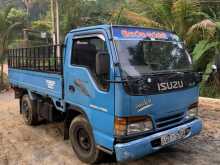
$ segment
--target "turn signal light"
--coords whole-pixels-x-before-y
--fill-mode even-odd
[[[149,131],[153,129],[153,126],[151,118],[146,116],[144,117],[128,117],[122,118],[116,117],[115,120],[115,135],[118,136],[124,136],[131,135],[143,132]]]

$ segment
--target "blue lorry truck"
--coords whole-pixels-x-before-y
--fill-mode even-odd
[[[9,80],[15,92],[15,98],[20,99],[20,111],[27,125],[36,125],[44,121],[64,121],[64,139],[70,139],[73,149],[80,160],[87,163],[94,163],[100,160],[104,152],[116,156],[117,161],[123,161],[140,158],[167,146],[180,142],[200,133],[202,126],[202,122],[198,115],[199,82],[201,81],[201,75],[193,70],[191,57],[186,50],[183,43],[175,33],[157,29],[127,26],[100,25],[91,27],[80,28],[70,31],[67,35],[63,45],[52,45],[37,47],[13,49],[8,51],[9,74]]]

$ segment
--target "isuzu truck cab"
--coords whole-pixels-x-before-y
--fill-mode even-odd
[[[104,153],[115,155],[118,161],[123,161],[140,158],[167,146],[181,142],[195,135],[199,134],[202,128],[202,122],[198,115],[199,82],[201,81],[201,75],[193,70],[191,57],[185,48],[184,44],[177,35],[171,32],[157,29],[127,26],[100,25],[96,26],[76,29],[69,32],[66,37],[63,45],[48,45],[37,47],[13,49],[9,50],[8,60],[9,64],[9,80],[15,91],[15,97],[20,99],[20,112],[28,125],[36,125],[45,120],[50,121],[64,121],[64,139],[70,139],[73,149],[80,160],[87,163],[96,163]]]

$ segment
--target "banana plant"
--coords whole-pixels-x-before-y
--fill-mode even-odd
[[[188,31],[192,26],[200,21],[202,16],[203,18],[206,14],[201,11],[201,8],[199,0],[153,0],[155,1],[149,0],[134,0],[131,2],[131,0],[130,0],[127,5],[123,8],[123,11],[119,14],[124,18],[120,20],[127,20],[128,23],[143,25],[147,27],[154,27],[159,28],[157,27],[167,30],[174,31],[181,37],[185,40],[186,40]],[[125,23],[122,21],[118,23]],[[135,5],[130,5],[131,3],[134,4]],[[136,8],[132,6],[137,6]]]
[[[201,70],[205,72],[207,76],[207,74],[210,70],[210,66],[215,63],[215,58],[220,55],[220,21],[217,17],[215,13],[214,13],[210,16],[207,15],[205,19],[192,26],[187,33],[189,37],[187,39],[192,40],[196,38],[198,39],[199,38],[200,40],[196,45],[192,53],[196,68]],[[206,75],[204,78],[206,81],[208,78]]]

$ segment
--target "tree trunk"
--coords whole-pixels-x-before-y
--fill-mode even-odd
[[[4,72],[3,68],[4,70],[4,64],[2,62],[1,67],[1,81],[0,79],[1,83],[0,86],[3,86],[4,80],[4,76],[3,78]]]

